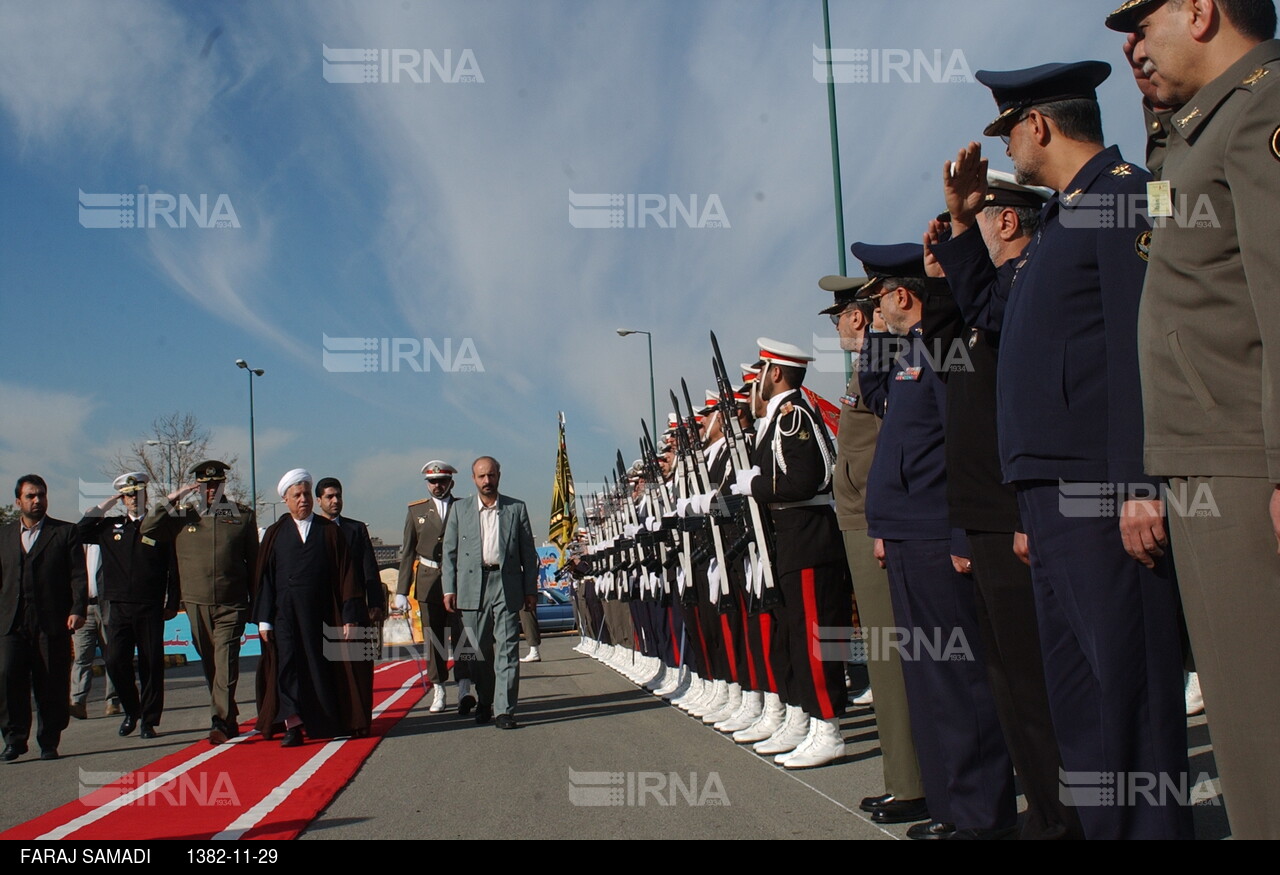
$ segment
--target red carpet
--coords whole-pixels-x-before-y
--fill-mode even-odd
[[[374,676],[374,718],[368,738],[307,741],[302,747],[285,749],[251,731],[226,744],[211,747],[204,740],[101,787],[93,772],[81,769],[81,798],[2,833],[0,839],[41,840],[62,839],[128,841],[163,839],[209,840],[224,839],[281,840],[295,838],[342,789],[382,738],[423,695],[418,666],[408,659],[379,666]]]

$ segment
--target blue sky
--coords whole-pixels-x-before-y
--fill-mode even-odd
[[[437,457],[464,469],[477,454],[501,459],[504,492],[529,501],[538,539],[545,535],[556,444],[556,410],[566,411],[572,471],[585,484],[609,471],[618,446],[630,462],[649,403],[645,338],[616,336],[620,325],[653,331],[659,418],[682,375],[696,394],[711,384],[707,330],[716,330],[731,364],[751,359],[760,334],[825,351],[834,339],[816,279],[837,269],[825,85],[813,76],[813,48],[823,44],[818,0],[583,2],[49,2],[0,2],[0,172],[6,203],[0,241],[0,306],[9,337],[0,376],[0,477],[37,471],[49,479],[54,516],[77,517],[80,481],[111,479],[106,461],[163,413],[192,411],[213,430],[215,451],[239,457],[248,480],[248,397],[238,357],[268,373],[255,383],[258,490],[270,501],[278,475],[297,465],[345,481],[348,511],[397,544],[407,502],[425,495],[418,468]],[[915,241],[940,204],[941,165],[996,115],[989,92],[976,82],[934,82],[933,59],[975,71],[1099,57],[1117,68],[1100,92],[1108,140],[1142,161],[1142,119],[1117,36],[1101,25],[1116,0],[1029,3],[1006,0],[832,0],[832,48],[867,50],[866,79],[837,85],[847,242]],[[186,227],[84,228],[76,205],[79,193],[187,197],[226,198],[238,227]],[[722,227],[702,227],[668,211],[641,227],[589,228],[570,220],[569,192],[660,197],[701,214],[714,197]],[[430,368],[341,372],[323,358],[326,337],[398,339],[406,355],[425,338],[465,369]],[[326,82],[321,47],[401,52],[400,81]],[[834,400],[843,388],[838,366],[813,374],[811,387]],[[985,140],[996,168],[1010,169],[998,140]],[[884,63],[911,57],[904,74]]]

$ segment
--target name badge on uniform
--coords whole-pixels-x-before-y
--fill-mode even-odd
[[[1148,214],[1150,218],[1168,218],[1174,215],[1172,199],[1171,183],[1167,179],[1157,181],[1148,181],[1147,186]]]
[[[858,409],[860,404],[860,396],[853,394],[845,394],[840,399],[841,403],[853,409]]]
[[[157,542],[153,539],[145,536],[141,537],[141,541],[144,545],[151,546],[155,546]]]
[[[913,367],[911,368],[903,368],[895,374],[895,381],[919,381],[923,368],[921,367]]]

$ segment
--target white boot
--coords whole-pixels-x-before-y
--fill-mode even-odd
[[[660,677],[660,682],[656,682],[652,688],[652,692],[659,697],[664,697],[669,696],[680,683],[683,678],[683,673],[680,667],[672,667],[668,666],[664,668],[664,674]]]
[[[743,692],[741,705],[731,717],[714,725],[714,728],[721,732],[731,734],[751,726],[761,715],[763,708],[763,694],[758,691]]]
[[[433,698],[429,708],[429,712],[436,713],[444,711],[446,707],[446,691],[443,683],[437,683],[433,689]]]
[[[701,695],[704,682],[696,672],[690,671],[688,678],[688,683],[683,692],[672,696],[669,700],[673,706],[683,709],[691,701]]]
[[[671,673],[671,669],[658,659],[657,662],[657,670],[653,677],[642,685],[647,690],[654,693],[668,684],[670,680]]]
[[[1187,717],[1199,715],[1204,712],[1204,701],[1197,672],[1191,672],[1186,674],[1184,690]]]
[[[781,753],[774,756],[774,761],[776,764],[783,765],[792,757],[802,753],[807,750],[813,739],[816,733],[816,725],[819,721],[809,716],[805,735],[800,744],[790,751]]]
[[[652,691],[666,676],[666,667],[658,657],[644,657],[640,671],[637,675],[637,684],[647,690]]]
[[[688,711],[694,717],[701,718],[722,708],[728,700],[728,682],[716,679],[712,695]]]
[[[655,691],[656,695],[669,702],[679,698],[685,694],[688,689],[692,679],[692,673],[685,667],[679,667],[672,670],[674,677],[674,686],[669,682],[667,686],[662,687]]]
[[[693,709],[704,705],[715,695],[715,681],[703,678],[698,694],[692,697],[686,698],[684,702],[679,705],[680,708],[688,713],[693,713]]]
[[[525,663],[541,662],[541,660],[538,646],[531,646],[526,656],[520,658],[518,662]]]
[[[758,754],[771,756],[791,751],[803,742],[808,733],[809,718],[799,706],[787,705],[786,710],[786,718],[780,728],[767,739],[757,743],[752,747]]]
[[[874,704],[872,687],[868,686],[864,691],[852,700],[853,705],[861,707],[868,707]]]
[[[760,742],[770,738],[783,724],[785,717],[785,707],[776,693],[763,693],[763,704],[761,714],[753,724],[745,729],[735,732],[732,737],[735,742],[741,744]]]
[[[782,764],[789,769],[798,769],[822,766],[842,759],[846,752],[846,746],[840,730],[838,717],[827,719],[812,718],[810,735],[805,745],[790,754]]]
[[[702,719],[705,724],[713,725],[727,719],[735,713],[741,705],[743,694],[741,686],[736,683],[729,683],[728,688],[728,696],[721,708],[703,715]]]

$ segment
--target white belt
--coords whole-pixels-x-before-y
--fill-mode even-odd
[[[830,495],[822,494],[807,500],[794,502],[777,502],[768,504],[771,510],[781,510],[806,507],[821,507],[825,506],[834,507],[834,502]]]
[[[441,567],[439,563],[431,559],[419,555],[419,563],[428,567],[438,569]]]

